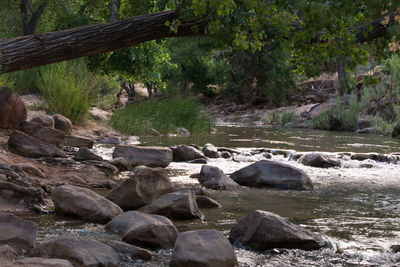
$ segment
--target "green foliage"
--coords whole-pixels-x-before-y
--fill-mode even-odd
[[[293,112],[283,112],[285,113],[281,114],[280,119],[281,125],[284,125],[288,123],[295,123],[297,121],[297,117],[295,113]]]
[[[323,112],[319,114],[312,119],[313,124],[314,128],[319,129],[326,130],[330,130],[330,123],[329,118],[327,112]]]
[[[280,121],[280,116],[278,110],[271,110],[266,112],[266,123],[276,125],[276,124],[280,124],[281,120]]]
[[[114,113],[110,121],[110,125],[119,132],[127,134],[146,135],[150,133],[152,127],[161,133],[174,133],[177,127],[183,127],[187,129],[191,132],[211,132],[212,124],[208,117],[201,113],[200,106],[195,100],[191,99],[173,98],[175,99],[159,100],[149,100],[132,104],[125,108]]]
[[[75,123],[83,123],[87,117],[88,111],[92,104],[96,96],[96,87],[98,83],[98,77],[89,71],[86,66],[80,59],[76,61],[69,61],[50,65],[40,68],[40,73],[37,82],[37,86],[48,104],[48,111],[54,113],[61,113]]]

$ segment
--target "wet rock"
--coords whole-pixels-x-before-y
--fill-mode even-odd
[[[234,190],[240,188],[240,185],[238,184],[230,178],[225,175],[222,170],[215,166],[203,165],[200,172],[200,176],[198,179],[202,186],[203,186],[209,189],[224,190]]]
[[[374,153],[367,153],[369,154],[363,153],[354,153],[356,154],[352,154],[350,158],[353,160],[363,161],[368,159],[380,162],[387,162],[387,156],[383,155],[384,154]]]
[[[11,246],[14,250],[31,250],[35,246],[37,230],[37,224],[33,222],[25,220],[13,215],[5,213],[0,213],[0,245],[7,245]]]
[[[47,176],[40,170],[33,165],[28,163],[19,163],[14,165],[17,166],[22,169],[25,173],[30,175],[42,178],[46,178]]]
[[[296,154],[292,154],[289,160],[297,161],[305,154],[301,153],[294,153]]]
[[[109,119],[112,114],[112,113],[108,111],[102,110],[96,107],[91,107],[89,111],[89,114],[90,118],[94,120],[105,121],[109,120]]]
[[[190,131],[185,128],[181,127],[177,127],[176,130],[176,134],[180,136],[190,136],[191,132],[190,134]]]
[[[9,150],[13,153],[21,156],[33,158],[46,157],[63,157],[63,158],[67,157],[64,152],[59,149],[55,146],[30,136],[16,130],[10,137],[8,143]]]
[[[180,219],[203,219],[204,216],[199,209],[196,201],[196,197],[194,191],[190,190],[185,191],[178,191],[163,195],[158,198],[154,200],[149,204],[137,210],[142,212],[147,213],[162,215],[171,219],[179,220]]]
[[[318,250],[323,246],[324,242],[321,237],[301,227],[291,223],[285,219],[276,214],[260,210],[255,210],[240,220],[239,220],[237,225],[231,230],[229,238],[232,242],[247,246],[260,251],[276,248],[285,248],[309,250]]]
[[[129,256],[129,257],[134,259],[151,260],[153,256],[156,256],[156,254],[148,250],[132,245],[128,244],[124,242],[112,240],[106,240],[105,244],[113,248],[116,252]]]
[[[222,235],[219,231],[212,229],[205,229],[201,230],[197,230],[184,232],[179,234],[175,244],[171,261],[169,266],[176,267],[190,266],[219,267],[237,266],[238,264],[236,256],[232,247],[227,238]]]
[[[393,245],[389,248],[391,249],[393,253],[399,253],[400,251],[400,245]]]
[[[372,168],[375,166],[371,163],[367,162],[366,163],[362,163],[360,164],[360,168]]]
[[[173,191],[173,187],[171,182],[168,177],[166,170],[162,168],[147,168],[147,167],[135,172],[129,179],[124,181],[121,185],[110,192],[107,196],[107,198],[118,205],[125,210],[131,210],[139,208],[150,203],[161,195],[169,193]]]
[[[127,145],[117,145],[114,150],[113,154],[113,158],[121,157],[126,159],[132,166],[137,166],[142,165],[150,167],[167,167],[172,160],[173,156],[172,155],[172,150],[168,148],[160,147],[142,147]]]
[[[310,178],[304,171],[286,164],[267,160],[261,160],[237,171],[231,174],[231,178],[240,185],[255,187],[268,187],[284,189],[305,190],[312,190],[313,186]]]
[[[238,150],[227,148],[223,147],[219,147],[216,149],[220,152],[226,152],[224,151],[228,152],[233,155],[234,154],[238,154],[242,153]]]
[[[228,159],[232,157],[232,155],[227,151],[224,151],[220,152],[219,156],[222,158]]]
[[[185,145],[175,145],[177,146],[172,146],[171,148],[173,155],[173,160],[176,161],[189,161],[197,159],[204,159],[205,157],[203,153],[199,150],[194,147]]]
[[[0,92],[0,128],[10,129],[11,128],[18,128],[22,122],[24,122],[27,118],[27,110],[25,105],[19,95],[11,92],[11,90],[7,88],[3,88]]]
[[[309,154],[304,154],[298,161],[304,165],[314,167],[325,168],[334,167],[338,167],[342,166],[340,160],[334,158],[328,155],[319,153],[307,153]]]
[[[73,267],[73,265],[68,260],[62,259],[57,259],[37,258],[26,258],[14,261],[12,266],[17,267]]]
[[[70,234],[67,234],[41,243],[33,250],[32,255],[40,257],[65,259],[71,262],[75,266],[101,266],[114,267],[118,266],[118,254],[109,246],[95,240]]]
[[[116,158],[109,161],[109,163],[113,165],[118,168],[119,171],[131,171],[133,168],[133,166],[129,164],[129,162],[125,159],[121,157],[117,158]]]
[[[208,163],[206,159],[204,158],[198,158],[200,159],[196,159],[188,161],[188,163],[197,164],[206,164]]]
[[[202,151],[206,157],[213,158],[218,158],[219,156],[219,154],[217,148],[213,145],[208,143],[204,145]]]
[[[55,114],[57,115],[53,115],[54,123],[55,121],[54,128],[59,130],[63,132],[67,135],[69,135],[72,133],[72,129],[73,129],[72,123],[69,119],[64,116],[60,114]]]
[[[48,115],[38,115],[34,117],[29,121],[37,123],[45,127],[54,128],[55,123],[53,117]]]
[[[74,159],[78,161],[92,160],[101,161],[103,160],[102,157],[101,157],[97,155],[86,147],[80,147]]]
[[[112,137],[107,137],[102,139],[98,141],[99,144],[112,145],[116,145],[120,143],[120,139],[118,137],[110,136]]]
[[[264,153],[263,156],[264,157],[267,159],[271,159],[272,158],[272,154],[267,152],[268,153]]]
[[[174,245],[178,232],[175,227],[169,219],[163,216],[143,213],[138,211],[128,211],[116,217],[106,225],[106,230],[118,233],[118,234],[122,235],[122,240],[127,243],[152,248],[169,248]]]
[[[216,201],[206,196],[200,195],[196,195],[196,201],[199,208],[218,208],[222,207],[222,205]]]
[[[83,220],[100,223],[106,223],[123,212],[117,205],[89,189],[70,185],[57,186],[53,193],[53,200],[55,207],[56,213],[62,213],[76,216]]]
[[[95,143],[91,140],[87,138],[82,137],[78,136],[68,135],[66,136],[65,137],[65,145],[68,146],[81,148],[82,147],[92,148],[94,144]]]
[[[29,121],[30,122],[22,122],[20,127],[21,131],[29,135],[47,143],[52,144],[60,148],[64,147],[65,141],[65,135],[62,131],[55,129],[43,126],[38,123]]]

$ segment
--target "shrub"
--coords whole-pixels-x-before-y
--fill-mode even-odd
[[[148,100],[132,104],[120,111],[116,111],[111,118],[110,125],[115,129],[123,133],[129,134],[146,135],[150,133],[152,127],[161,133],[170,133],[175,132],[176,127],[183,127],[187,129],[191,132],[210,132],[212,127],[212,123],[208,117],[201,113],[199,104],[193,99],[173,98],[175,99],[159,100]]]
[[[293,112],[286,112],[281,115],[280,120],[281,124],[284,125],[287,123],[295,123],[297,119],[297,117],[295,113]]]

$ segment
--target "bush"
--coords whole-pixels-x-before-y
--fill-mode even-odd
[[[297,119],[297,117],[295,113],[293,112],[286,112],[282,114],[280,120],[281,124],[284,125],[287,123],[295,123]]]
[[[84,122],[87,116],[89,108],[91,107],[96,96],[96,87],[98,83],[98,77],[89,71],[86,66],[80,59],[76,61],[71,61],[54,64],[40,68],[40,74],[36,83],[45,100],[48,102],[48,106],[49,112],[56,113],[60,113],[69,118],[73,123],[80,123]]]
[[[176,99],[160,100],[149,100],[132,104],[122,110],[115,112],[111,118],[110,125],[119,132],[127,134],[146,135],[150,133],[152,127],[161,133],[174,133],[177,127],[183,127],[187,129],[191,132],[210,132],[212,127],[212,123],[208,117],[201,113],[199,104],[194,99],[190,99],[174,98]]]

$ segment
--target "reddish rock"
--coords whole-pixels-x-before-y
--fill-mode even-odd
[[[18,94],[12,92],[6,88],[0,91],[0,128],[18,128],[22,122],[27,119],[27,110],[22,100]]]

